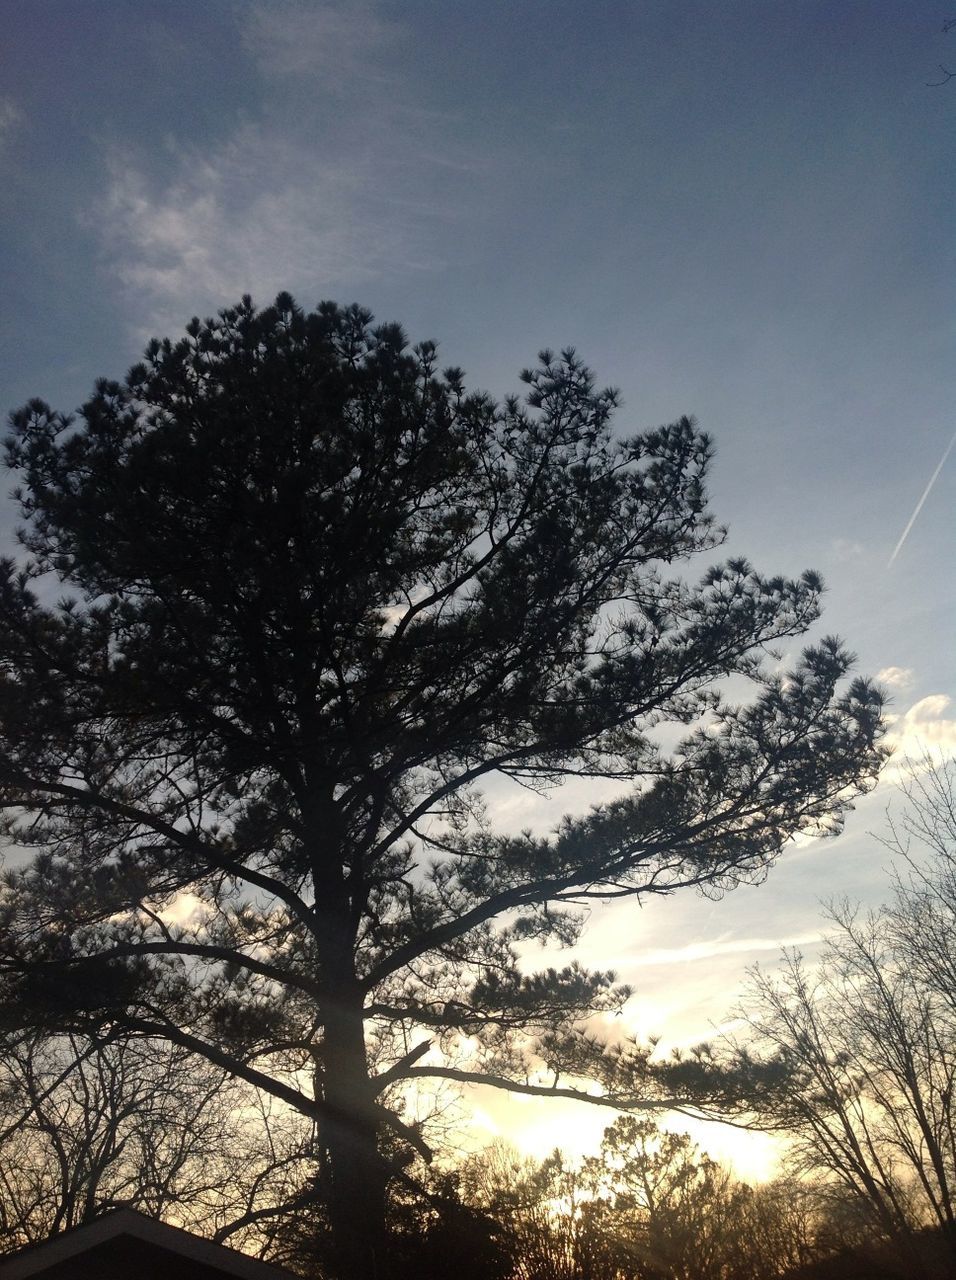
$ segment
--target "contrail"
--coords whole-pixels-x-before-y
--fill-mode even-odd
[[[897,555],[901,549],[937,479],[946,461],[956,442],[956,431],[952,437],[922,494],[887,563],[887,568],[891,567]]]

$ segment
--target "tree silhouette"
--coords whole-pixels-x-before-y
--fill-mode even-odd
[[[834,639],[806,650],[789,675],[764,668],[768,645],[803,633],[818,616],[819,578],[764,578],[739,559],[715,566],[693,583],[668,573],[671,565],[720,544],[703,488],[711,444],[689,418],[624,440],[609,430],[615,402],[570,349],[524,373],[525,399],[466,394],[460,369],[437,370],[433,343],[409,349],[401,329],[327,302],[308,315],[286,295],[259,313],[249,299],[209,321],[192,320],[182,341],[153,341],[124,382],[101,380],[76,421],[35,400],[14,415],[7,461],[21,476],[23,562],[5,564],[0,592],[0,793],[8,840],[36,856],[7,875],[0,900],[0,957],[6,1023],[164,1037],[278,1097],[319,1122],[323,1185],[342,1275],[371,1274],[380,1239],[386,1183],[429,1149],[419,1128],[402,1119],[403,1089],[435,1075],[590,1098],[581,1078],[606,1078],[607,1102],[635,1105],[649,1096],[647,1059],[609,1056],[574,1024],[624,998],[612,975],[571,966],[528,974],[518,956],[526,939],[575,940],[587,903],[758,879],[795,832],[835,830],[852,794],[873,781],[881,760],[879,695],[863,680],[841,686],[851,659]],[[622,795],[541,835],[499,830],[476,788],[493,777],[540,789],[574,778],[614,780]],[[756,697],[740,707],[721,695],[726,676],[752,680]],[[686,725],[680,745],[664,752],[658,730]],[[470,1058],[448,1057],[466,1036]]]
[[[134,1039],[102,1043],[75,1036],[50,1037],[34,1034],[0,1042],[0,1254],[82,1224],[111,1209],[130,1206],[160,1219],[172,1215],[180,1225],[223,1239],[241,1236],[248,1247],[260,1244],[251,1229],[282,1215],[311,1167],[308,1125],[294,1113],[277,1114],[270,1100],[174,1045]]]
[[[892,1241],[910,1274],[926,1274],[919,1231],[930,1225],[956,1264],[956,922],[956,764],[927,758],[912,769],[906,787],[907,807],[884,841],[908,870],[897,876],[894,899],[877,912],[865,913],[845,903],[831,904],[826,914],[830,927],[818,966],[807,966],[797,953],[788,953],[778,974],[754,971],[743,1011],[750,1025],[750,1047],[768,1065],[780,1068],[775,1088],[751,1099],[759,1123],[788,1133],[803,1172],[812,1172],[844,1187],[867,1209],[876,1227]]]
[[[497,1224],[503,1252],[512,1258],[508,1280],[777,1280],[816,1255],[812,1237],[820,1222],[820,1204],[812,1186],[780,1181],[755,1189],[736,1180],[731,1173],[698,1149],[686,1134],[668,1132],[647,1118],[624,1115],[605,1130],[598,1154],[574,1161],[558,1150],[539,1163],[498,1142],[472,1157],[461,1170],[461,1184],[469,1201]]]

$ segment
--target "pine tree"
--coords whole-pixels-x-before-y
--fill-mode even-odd
[[[101,380],[75,420],[36,400],[13,415],[7,462],[21,476],[22,559],[4,564],[0,596],[0,798],[9,842],[35,857],[7,874],[0,898],[0,966],[6,1023],[167,1038],[281,1098],[320,1124],[321,1176],[343,1277],[372,1274],[388,1182],[428,1148],[421,1131],[401,1118],[403,1086],[444,1075],[533,1092],[528,1065],[545,1065],[558,1092],[590,1073],[622,1105],[636,1104],[651,1085],[642,1055],[616,1056],[574,1030],[584,1017],[625,998],[613,975],[570,966],[528,974],[518,953],[529,938],[575,941],[587,903],[758,879],[796,832],[834,830],[853,793],[870,784],[881,762],[879,694],[864,681],[843,682],[851,660],[835,639],[807,649],[789,676],[766,666],[767,647],[803,633],[819,615],[820,579],[767,578],[735,559],[686,581],[671,567],[721,543],[704,494],[711,444],[689,418],[625,439],[610,432],[616,394],[601,389],[571,349],[523,373],[524,399],[467,394],[460,369],[438,371],[434,343],[409,348],[400,328],[327,302],[308,315],[286,295],[261,312],[248,299],[208,321],[192,320],[182,341],[153,341],[124,382]],[[583,777],[620,782],[621,797],[561,821],[550,835],[502,833],[482,803],[480,784],[498,776],[539,789]],[[756,695],[739,707],[720,695],[726,676],[750,679]],[[665,753],[655,729],[686,725],[679,747]],[[465,1036],[472,1050],[465,1067],[445,1056]]]

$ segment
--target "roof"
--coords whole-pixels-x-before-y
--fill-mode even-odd
[[[120,1208],[41,1243],[0,1258],[0,1280],[80,1280],[135,1276],[137,1280],[221,1280],[291,1280],[292,1273],[130,1209]]]

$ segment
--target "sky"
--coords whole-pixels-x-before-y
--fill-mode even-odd
[[[420,338],[436,338],[446,362],[464,367],[470,384],[503,396],[542,347],[572,345],[623,398],[617,427],[628,433],[693,413],[716,440],[712,509],[730,528],[727,550],[774,574],[819,569],[829,586],[821,633],[840,633],[859,656],[858,670],[883,680],[900,749],[956,753],[954,450],[954,127],[956,82],[931,88],[940,64],[956,67],[956,32],[942,32],[952,6],[927,0],[706,0],[337,0],[158,0],[0,0],[0,407],[12,409],[33,395],[68,410],[83,401],[97,375],[122,376],[151,335],[177,334],[192,314],[210,315],[248,291],[264,305],[282,288],[310,307],[323,298],[359,302]],[[844,836],[790,848],[765,884],[713,900],[690,896],[597,912],[580,953],[638,988],[623,1016],[629,1029],[692,1045],[726,1023],[749,964],[772,964],[783,942],[814,953],[823,898],[845,896],[874,906],[889,894],[888,856],[871,834],[900,800],[894,769],[848,819]],[[592,1142],[607,1117],[483,1094],[474,1099],[479,1130],[511,1135],[533,1151]],[[547,828],[563,806],[588,804],[586,792],[546,800],[500,790],[493,799],[501,822]],[[735,1154],[745,1174],[770,1168],[770,1148],[706,1130],[714,1154]],[[10,503],[0,510],[0,532],[16,523]]]

